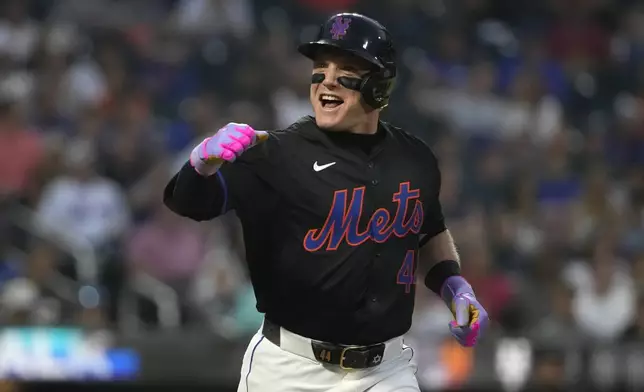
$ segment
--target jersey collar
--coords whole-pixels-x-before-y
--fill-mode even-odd
[[[315,118],[312,116],[304,116],[295,123],[293,125],[297,131],[301,133],[305,138],[326,143],[331,143],[329,132],[322,130],[316,125]],[[392,137],[391,131],[385,122],[379,121],[379,125],[378,132],[384,132],[385,137],[381,139],[381,143],[387,139]]]

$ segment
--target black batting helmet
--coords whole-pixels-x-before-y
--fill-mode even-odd
[[[342,85],[360,92],[364,101],[370,106],[377,109],[387,106],[396,78],[395,49],[389,32],[378,22],[361,14],[351,13],[341,13],[331,17],[321,26],[317,37],[314,41],[302,44],[298,48],[298,52],[314,60],[319,50],[325,48],[334,48],[362,58],[374,66],[374,70],[355,83],[350,80],[338,80]]]

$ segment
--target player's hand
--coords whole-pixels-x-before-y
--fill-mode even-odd
[[[268,138],[268,133],[264,131],[257,131],[246,124],[234,123],[230,123],[218,130],[215,135],[207,138],[197,146],[193,150],[190,157],[190,163],[200,175],[208,176],[214,174],[224,162],[232,162],[245,151]]]
[[[472,293],[459,293],[452,299],[452,312],[455,319],[450,322],[449,326],[451,333],[462,346],[471,347],[475,345],[478,339],[486,328],[489,321],[488,313],[478,301]]]

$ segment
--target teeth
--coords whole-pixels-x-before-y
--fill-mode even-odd
[[[324,100],[339,101],[343,101],[342,99],[336,96],[324,94],[324,95],[321,96],[321,99]]]

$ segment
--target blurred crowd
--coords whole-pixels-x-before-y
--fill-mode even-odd
[[[161,206],[162,189],[171,174],[185,161],[192,146],[228,122],[245,122],[259,129],[278,129],[309,113],[310,64],[295,51],[296,44],[311,37],[325,17],[338,10],[361,11],[388,26],[398,44],[399,76],[395,96],[383,117],[428,141],[439,155],[443,176],[441,197],[448,222],[461,251],[464,272],[491,315],[496,333],[556,344],[644,340],[644,76],[644,3],[634,0],[554,0],[548,1],[432,0],[4,0],[0,12],[0,312],[3,323],[104,325],[131,331],[160,327],[211,328],[231,336],[248,335],[261,323],[244,267],[243,243],[235,215],[201,225],[174,216]],[[428,347],[445,338],[448,312],[427,290],[418,290],[416,321],[409,337]]]

